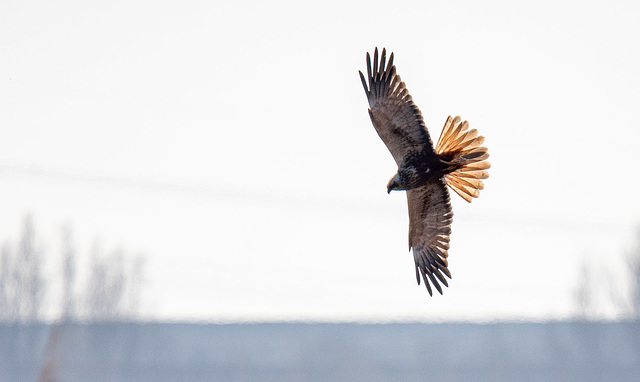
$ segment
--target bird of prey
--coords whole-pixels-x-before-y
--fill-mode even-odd
[[[483,187],[482,179],[488,178],[490,163],[486,160],[489,156],[487,148],[482,145],[484,137],[479,135],[476,129],[468,130],[470,124],[458,117],[447,117],[438,142],[434,147],[420,111],[413,101],[404,83],[396,72],[393,53],[386,60],[386,49],[382,50],[380,62],[377,47],[373,56],[373,63],[368,52],[366,56],[367,78],[359,72],[369,104],[369,114],[376,131],[391,153],[398,167],[397,173],[392,177],[387,186],[388,194],[393,190],[405,190],[408,202],[409,224],[409,250],[413,249],[416,277],[419,285],[421,276],[428,291],[432,295],[431,283],[442,295],[441,283],[448,287],[445,275],[451,280],[447,259],[453,214],[447,185],[468,202],[478,196]]]

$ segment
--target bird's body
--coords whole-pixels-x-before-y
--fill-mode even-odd
[[[484,139],[475,129],[468,131],[468,123],[457,117],[448,116],[435,149],[420,112],[393,65],[393,52],[387,62],[384,48],[379,63],[377,47],[374,53],[373,65],[367,52],[367,78],[360,72],[361,79],[369,102],[369,113],[375,129],[391,153],[398,166],[398,171],[387,184],[387,191],[398,190],[407,190],[409,217],[409,248],[413,250],[418,284],[421,276],[430,294],[432,294],[430,283],[442,294],[442,289],[438,282],[448,286],[445,275],[451,278],[447,261],[452,218],[452,213],[447,185],[469,202],[478,195],[483,186],[481,179],[487,179],[489,166],[487,149],[481,145]]]
[[[423,186],[434,179],[442,177],[447,169],[447,164],[442,159],[430,152],[422,152],[409,155],[398,167],[398,171],[390,181],[388,185],[388,192],[395,190],[407,190],[417,188]]]

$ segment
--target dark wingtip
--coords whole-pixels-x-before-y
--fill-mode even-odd
[[[442,288],[438,282],[430,272],[428,275],[433,284],[438,292],[439,292],[442,296],[443,292]]]
[[[378,71],[378,66],[379,62],[378,57],[378,48],[376,47],[374,51],[373,66],[373,74],[376,75]]]
[[[385,71],[386,63],[386,50],[384,47],[382,50],[380,68],[380,72],[381,76]]]
[[[358,71],[360,76],[361,80],[362,83],[366,93],[368,94],[369,92],[368,86],[365,78],[363,73],[360,71]]]
[[[427,276],[422,268],[420,268],[420,272],[424,281],[425,286],[427,289],[430,296],[433,296],[433,293],[429,282],[427,278]]]
[[[425,280],[425,285],[427,289],[430,296],[431,296],[432,298],[433,294],[432,290],[428,282],[426,281]]]

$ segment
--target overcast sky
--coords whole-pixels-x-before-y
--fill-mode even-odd
[[[640,220],[638,165],[640,86],[640,4],[636,1],[591,2],[554,0],[523,3],[507,1],[307,2],[97,1],[3,1],[0,7],[0,190],[0,241],[17,237],[23,215],[32,212],[45,250],[49,272],[56,272],[61,226],[71,223],[78,248],[86,253],[97,237],[106,249],[121,246],[147,255],[143,316],[150,319],[229,320],[301,319],[324,320],[469,320],[565,318],[576,313],[573,294],[581,261],[586,258],[598,265],[602,281],[623,287],[625,259]],[[397,67],[436,140],[447,115],[460,115],[485,136],[493,167],[480,198],[469,205],[453,193],[454,220],[449,261],[453,278],[443,296],[429,297],[424,286],[416,285],[412,255],[407,250],[407,202],[403,192],[386,193],[386,183],[396,170],[393,159],[373,129],[357,71],[365,69],[365,54],[376,46],[393,50]]]

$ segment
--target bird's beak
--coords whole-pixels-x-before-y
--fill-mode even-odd
[[[387,192],[389,195],[391,191],[397,189],[398,189],[398,174],[397,174],[388,182],[387,187]]]

